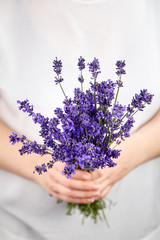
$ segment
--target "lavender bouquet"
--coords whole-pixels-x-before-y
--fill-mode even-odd
[[[108,167],[110,168],[116,166],[114,159],[119,158],[121,150],[114,148],[126,138],[130,136],[130,131],[133,126],[134,120],[133,116],[138,111],[142,111],[146,105],[151,103],[153,95],[148,93],[146,89],[141,90],[139,94],[135,94],[129,105],[125,106],[121,105],[118,101],[118,94],[121,87],[123,87],[122,76],[126,73],[124,69],[125,65],[125,61],[117,61],[116,66],[116,73],[119,79],[115,82],[109,80],[98,83],[97,78],[100,73],[100,67],[98,59],[94,58],[92,62],[88,64],[91,77],[90,88],[84,92],[83,87],[84,78],[82,73],[85,68],[85,59],[80,57],[78,61],[78,66],[80,73],[78,79],[81,84],[81,88],[75,88],[73,99],[67,97],[62,87],[62,83],[63,79],[61,75],[62,67],[62,62],[56,58],[53,63],[54,72],[56,73],[55,82],[60,85],[65,98],[63,102],[64,108],[56,108],[54,111],[55,114],[53,118],[44,117],[41,113],[35,113],[33,107],[27,99],[23,101],[17,101],[19,105],[19,109],[27,113],[33,119],[34,123],[40,125],[40,135],[43,139],[43,144],[39,144],[35,141],[28,140],[26,136],[19,137],[16,133],[12,133],[10,139],[11,145],[20,142],[24,145],[19,150],[20,155],[35,153],[40,155],[51,154],[52,160],[39,166],[35,166],[34,172],[41,174],[54,166],[54,163],[58,161],[65,163],[63,173],[68,178],[75,174],[77,169],[85,171],[92,172],[96,169]],[[104,212],[104,208],[106,207],[106,203],[104,199],[99,199],[92,203],[86,204],[67,203],[67,214],[71,215],[75,208],[78,208],[85,218],[90,216],[96,224],[98,218],[103,219],[107,222]],[[100,214],[100,209],[102,212],[102,217]]]

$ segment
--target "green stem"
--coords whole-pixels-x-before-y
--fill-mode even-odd
[[[139,110],[136,110],[127,120],[126,122],[134,116]],[[122,118],[118,123],[118,125],[119,125],[129,112],[129,110]],[[120,131],[117,137],[118,138],[122,131]],[[118,145],[116,144],[113,149]],[[110,134],[111,135],[113,132],[110,133]],[[110,140],[109,138],[109,140],[108,143]],[[113,126],[113,125],[112,124],[112,126]]]
[[[138,108],[128,119],[128,120],[132,118],[139,110]]]
[[[129,111],[125,114],[124,115],[118,123],[119,125],[127,115],[129,112]]]
[[[117,89],[116,97],[115,97],[115,101],[114,104],[117,102],[117,99],[118,99],[119,89],[120,89],[120,87],[118,87],[118,89]],[[109,146],[110,139],[113,132],[111,132],[109,133],[109,140],[108,140],[107,148]],[[115,118],[111,128],[114,126],[114,124],[117,118]],[[106,138],[107,137],[108,133],[106,133],[106,136],[105,136],[104,141]],[[121,75],[119,81],[121,81]],[[107,108],[107,107],[105,112],[106,114]],[[107,132],[108,132],[108,131]]]
[[[97,110],[97,105],[96,98],[95,89],[94,91],[94,98],[95,106],[95,110]],[[94,79],[94,86],[96,86],[96,76]]]
[[[115,104],[117,102],[119,91],[120,88],[118,87],[115,100]]]
[[[120,87],[118,87],[115,100],[115,104],[117,102],[119,91]],[[119,81],[121,82],[121,77],[120,75]]]
[[[49,153],[46,154],[52,154],[53,152],[53,151],[47,148],[46,149]],[[44,147],[46,145],[42,144],[37,144],[40,146]],[[33,143],[33,141],[27,139],[28,142]]]
[[[81,91],[83,91],[83,83],[81,83]]]
[[[107,110],[108,110],[108,106],[107,106],[104,114],[106,114]]]
[[[138,108],[128,119],[127,121],[133,117],[139,110]],[[122,118],[119,122],[118,124],[120,124],[122,121],[126,116],[129,112],[129,110]],[[132,109],[130,110],[133,110],[133,106]],[[144,105],[145,107],[145,104]]]
[[[65,97],[67,97],[65,93],[61,84],[60,82],[59,84],[63,93]]]
[[[109,133],[109,137],[107,147],[109,147],[110,139],[113,132],[113,131]],[[105,140],[107,137],[109,130],[109,126],[107,129],[107,132],[105,136],[103,141],[105,141]],[[115,118],[113,123],[111,127],[111,130],[113,128],[114,124],[117,119],[118,118]]]
[[[83,83],[81,83],[81,89],[83,92]],[[81,78],[83,78],[82,71],[81,69]]]
[[[104,117],[103,125],[103,129],[104,129],[106,120],[106,117]],[[108,107],[107,105],[104,113],[104,115],[105,115],[108,109]],[[107,97],[107,101],[108,103],[108,99]],[[106,102],[106,104],[107,104],[107,103]]]
[[[125,123],[135,115],[139,110],[138,108],[127,120]],[[118,138],[122,132],[121,130],[120,130],[117,137]]]
[[[88,140],[88,142],[90,142],[92,135],[93,134],[91,134]]]
[[[108,228],[110,228],[110,226],[105,215],[104,209],[102,207],[102,211],[103,217],[105,221]]]

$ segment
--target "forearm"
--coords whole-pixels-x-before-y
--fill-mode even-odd
[[[146,162],[159,156],[160,156],[160,110],[159,110],[152,119],[131,135],[131,137],[127,139],[126,140],[122,145],[122,154],[123,156],[128,158],[129,156],[129,161],[128,161],[131,166],[131,169],[136,167]]]
[[[11,172],[22,177],[30,180],[38,184],[50,194],[57,198],[68,202],[79,203],[90,203],[94,201],[94,195],[99,196],[99,186],[91,181],[91,177],[88,173],[84,173],[78,170],[76,174],[69,181],[62,173],[64,166],[62,163],[55,164],[53,168],[49,169],[48,173],[43,173],[40,177],[37,173],[33,174],[33,172],[35,165],[40,165],[45,162],[49,162],[51,159],[51,155],[45,155],[42,157],[36,154],[32,154],[20,156],[18,149],[22,147],[18,143],[13,146],[9,143],[9,135],[11,135],[11,130],[0,121],[0,168],[7,171]],[[84,179],[84,174],[86,175]]]
[[[0,168],[6,171],[8,171],[20,176],[28,179],[35,182],[35,178],[37,174],[33,174],[33,172],[35,165],[39,165],[47,160],[51,156],[46,156],[42,157],[36,154],[32,154],[21,156],[20,155],[18,149],[22,148],[20,143],[19,143],[12,146],[9,141],[9,135],[11,135],[12,130],[7,127],[4,123],[0,121]]]
[[[123,178],[134,169],[144,163],[159,156],[160,156],[160,109],[152,119],[145,124],[119,145],[117,148],[122,150],[120,156],[117,160],[117,166],[112,168],[106,168],[97,170],[99,171],[95,171],[90,175],[92,175],[92,179],[96,181],[100,186],[100,195],[95,199],[104,198],[108,194],[110,190],[114,185],[116,183]]]

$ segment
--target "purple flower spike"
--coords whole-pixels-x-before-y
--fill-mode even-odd
[[[75,166],[73,165],[67,165],[64,167],[64,171],[61,172],[66,175],[68,179],[73,175],[76,173]]]
[[[121,68],[120,69],[124,68],[126,64],[125,65],[125,60],[123,61],[117,61],[116,64],[117,68]]]
[[[46,164],[42,164],[41,166],[36,165],[35,167],[35,171],[33,173],[37,172],[40,176],[43,172],[47,172],[47,171],[46,167],[47,169]]]
[[[55,83],[57,84],[62,82],[63,80],[63,79],[60,75],[59,79],[58,77],[55,77]]]
[[[140,91],[140,95],[142,99],[142,101],[143,101],[148,104],[151,104],[152,100],[152,99],[154,95],[151,94],[147,92],[147,89],[144,89]]]
[[[93,79],[94,78],[97,78],[98,74],[102,72],[97,70],[100,70],[100,67],[98,59],[94,58],[94,60],[90,63],[88,63],[89,69],[89,70],[92,74]]]
[[[118,144],[123,140],[130,135],[130,131],[133,126],[134,122],[133,116],[138,110],[142,111],[146,104],[150,104],[152,100],[153,95],[148,93],[146,89],[141,90],[139,94],[135,94],[130,104],[126,106],[119,103],[117,99],[119,88],[116,94],[115,93],[116,88],[122,87],[121,75],[125,73],[125,61],[117,61],[116,65],[117,73],[120,77],[116,83],[109,79],[106,81],[97,82],[96,79],[100,71],[100,67],[98,59],[94,58],[92,62],[88,64],[93,80],[90,84],[90,88],[85,92],[79,88],[74,88],[74,98],[65,97],[63,104],[63,108],[56,108],[54,111],[55,116],[51,118],[45,117],[40,113],[36,113],[27,99],[23,101],[18,101],[19,109],[31,116],[34,123],[39,124],[40,128],[39,133],[43,140],[43,144],[39,144],[35,141],[30,141],[24,136],[19,137],[14,132],[10,137],[11,145],[21,141],[22,146],[19,150],[20,155],[35,153],[40,155],[51,154],[52,160],[39,166],[36,166],[34,172],[41,174],[54,166],[53,165],[57,160],[66,164],[63,173],[69,178],[79,169],[86,171],[92,171],[96,169],[115,166],[114,159],[118,158],[120,154],[119,150],[109,148],[113,142]],[[61,83],[63,79],[61,76],[62,65],[61,61],[56,58],[53,63],[53,68],[56,73],[55,82],[60,83],[60,87],[62,88]],[[80,56],[78,64],[79,70],[82,71],[85,67],[85,59]],[[83,77],[81,73],[78,79],[82,84],[84,80]]]
[[[148,93],[146,89],[144,89],[140,91],[140,94],[135,94],[135,95],[132,100],[131,105],[135,108],[136,108],[141,111],[143,111],[143,109],[145,106],[145,104],[151,104],[152,99],[154,95],[153,95],[149,93]]]
[[[61,60],[58,60],[57,57],[56,58],[53,62],[53,67],[54,71],[57,75],[57,77],[55,77],[55,83],[58,84],[59,83],[60,84],[63,80],[64,79],[60,76],[62,69],[62,64]]]
[[[126,72],[123,68],[124,68],[126,64],[125,63],[125,59],[124,61],[120,61],[120,60],[116,62],[117,69],[116,67],[117,71],[116,73],[119,77],[120,76],[127,73]]]
[[[84,82],[84,80],[83,76],[79,76],[78,79],[79,82],[82,83]]]
[[[54,72],[58,75],[60,75],[62,70],[62,64],[61,60],[58,60],[57,57],[56,58],[53,62],[53,66]]]
[[[11,144],[14,145],[16,143],[17,143],[21,141],[21,138],[17,136],[17,134],[13,132],[12,131],[12,135],[9,136]]]
[[[20,104],[19,109],[19,110],[23,110],[21,111],[29,113],[29,116],[31,116],[33,112],[33,105],[31,105],[29,104],[29,100],[27,99],[23,101],[21,101],[17,100],[17,103]]]
[[[85,68],[85,59],[81,57],[78,59],[78,64],[77,64],[79,68],[80,72],[81,71]]]

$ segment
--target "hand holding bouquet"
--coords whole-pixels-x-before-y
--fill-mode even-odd
[[[39,144],[35,141],[28,140],[26,136],[19,137],[14,132],[10,137],[10,142],[13,144],[20,141],[23,145],[19,151],[21,155],[26,154],[35,153],[42,156],[48,154],[52,155],[52,160],[39,166],[35,166],[34,172],[41,174],[54,166],[55,162],[61,162],[66,163],[63,172],[68,179],[77,172],[75,170],[83,170],[91,173],[96,169],[108,167],[110,168],[116,166],[114,159],[119,158],[121,149],[114,148],[126,138],[130,136],[130,131],[133,126],[134,120],[133,116],[138,111],[142,111],[146,104],[150,104],[153,96],[145,89],[140,91],[140,94],[135,94],[130,104],[123,106],[118,101],[118,94],[121,87],[123,87],[122,76],[125,72],[125,61],[117,61],[116,66],[116,73],[119,78],[116,82],[109,80],[98,83],[97,78],[100,73],[100,67],[98,59],[94,58],[92,62],[88,64],[92,79],[90,83],[90,88],[84,93],[83,88],[84,77],[82,73],[85,67],[85,58],[79,57],[78,65],[80,72],[78,79],[81,84],[81,88],[74,89],[74,99],[68,98],[62,87],[63,79],[61,75],[62,67],[62,62],[56,58],[53,63],[53,68],[56,74],[55,80],[56,84],[59,84],[65,97],[64,102],[64,109],[56,108],[54,111],[55,115],[51,118],[45,117],[40,113],[36,113],[28,100],[21,101],[17,101],[19,105],[19,109],[30,114],[35,124],[40,124],[40,135],[43,139],[43,144]],[[75,208],[79,208],[84,217],[91,216],[96,223],[99,216],[101,219],[100,210],[102,210],[103,218],[107,221],[104,214],[104,209],[106,206],[104,199],[100,199],[91,203],[85,204],[71,203],[67,203],[68,214],[72,214],[72,212]]]

